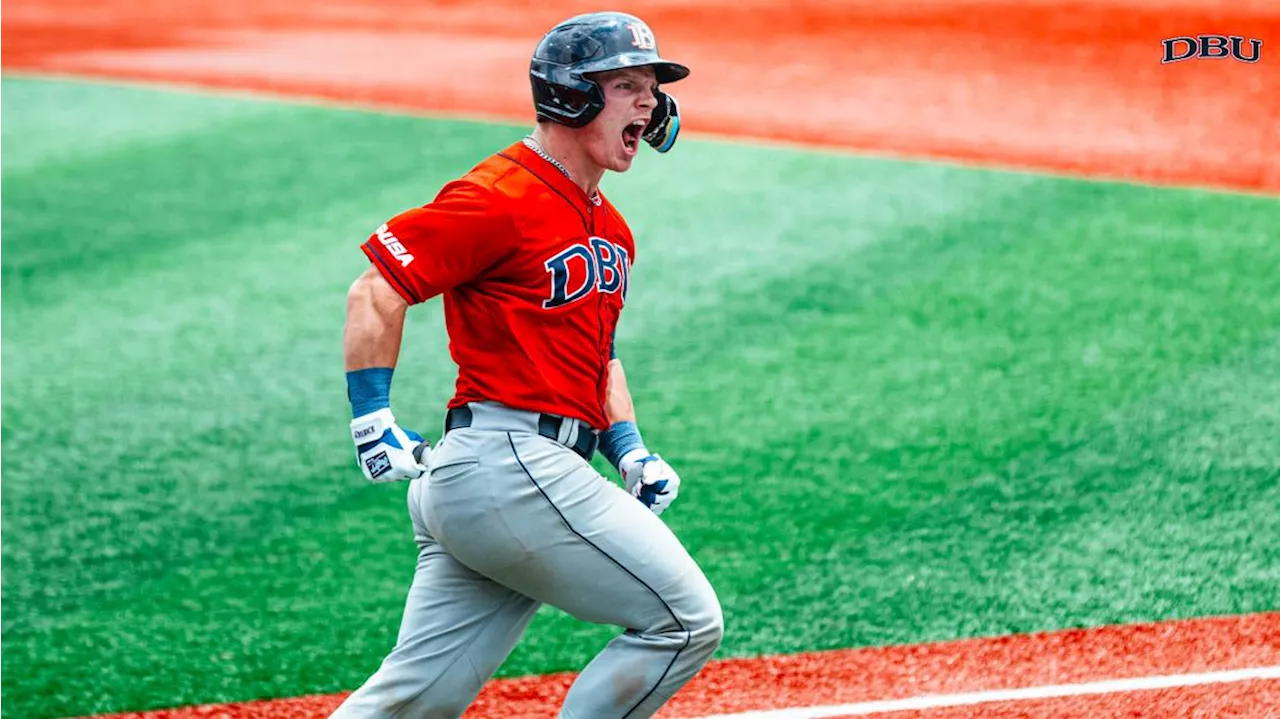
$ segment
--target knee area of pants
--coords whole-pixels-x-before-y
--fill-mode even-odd
[[[692,642],[710,652],[714,651],[720,644],[724,634],[724,623],[722,610],[717,599],[713,595],[708,605],[691,621],[686,624],[691,635]]]
[[[713,621],[706,623],[702,628],[700,633],[702,634],[704,643],[713,649],[719,646],[724,636],[724,624],[722,615],[717,611]]]

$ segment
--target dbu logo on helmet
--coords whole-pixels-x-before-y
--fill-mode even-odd
[[[627,24],[628,29],[632,35],[632,43],[635,48],[642,50],[656,50],[656,40],[654,34],[644,23],[635,22]]]
[[[543,309],[553,309],[573,303],[585,297],[594,290],[607,293],[621,292],[624,300],[627,292],[629,269],[628,256],[625,250],[600,237],[591,237],[588,244],[577,244],[562,251],[544,262],[544,266],[551,277],[551,289],[550,298],[542,302]]]
[[[1169,38],[1162,41],[1163,53],[1162,65],[1195,58],[1221,59],[1229,56],[1239,61],[1247,63],[1257,63],[1260,57],[1261,40],[1248,38],[1249,50],[1248,55],[1244,51],[1245,38],[1241,36],[1201,35],[1196,37],[1184,36]]]

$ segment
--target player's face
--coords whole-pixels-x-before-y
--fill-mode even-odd
[[[628,170],[643,141],[641,135],[656,105],[655,93],[657,85],[653,69],[649,67],[639,67],[601,73],[593,77],[603,90],[606,108],[585,128],[582,139],[589,157],[602,168],[619,172]]]

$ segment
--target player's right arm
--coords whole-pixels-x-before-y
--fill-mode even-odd
[[[495,194],[477,184],[459,181],[447,185],[431,204],[399,214],[379,227],[361,247],[372,265],[352,284],[348,294],[344,347],[348,393],[354,418],[351,427],[361,468],[367,479],[377,482],[417,478],[427,469],[413,457],[413,450],[424,441],[419,435],[399,428],[390,409],[390,382],[398,358],[407,308],[479,277],[486,269],[495,267],[518,247],[519,236],[508,214],[498,206]]]
[[[347,296],[347,318],[344,330],[343,347],[345,366],[348,372],[371,368],[395,366],[401,345],[405,317],[409,304],[389,283],[374,266],[370,266],[352,283]]]
[[[372,266],[355,280],[348,291],[346,324],[344,330],[343,349],[349,400],[352,406],[351,430],[358,461],[366,478],[374,483],[419,478],[426,470],[415,457],[413,451],[424,440],[420,435],[399,427],[390,409],[389,395],[392,375],[399,353],[408,303],[388,282],[376,268]]]

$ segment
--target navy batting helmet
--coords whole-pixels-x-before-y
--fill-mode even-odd
[[[654,35],[647,25],[637,17],[620,12],[597,12],[574,17],[557,25],[544,36],[535,50],[530,64],[530,77],[537,116],[571,127],[582,127],[597,116],[605,104],[603,90],[587,74],[632,67],[652,66],[659,84],[674,82],[687,77],[690,71],[683,65],[665,60],[659,56]]]

